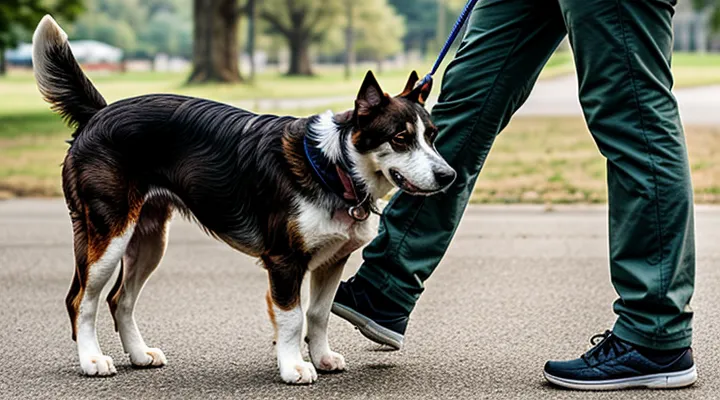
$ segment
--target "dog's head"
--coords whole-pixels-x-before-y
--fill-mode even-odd
[[[402,93],[393,97],[382,91],[373,74],[368,72],[358,93],[353,114],[354,129],[351,140],[357,154],[360,171],[364,177],[373,176],[370,186],[380,189],[384,186],[389,190],[391,184],[407,193],[415,195],[430,195],[446,189],[455,179],[456,173],[435,149],[434,143],[438,130],[431,121],[430,115],[424,106],[431,90],[432,82],[416,87],[419,75],[413,70]]]

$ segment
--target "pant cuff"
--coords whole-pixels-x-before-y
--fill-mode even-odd
[[[416,297],[408,293],[394,283],[386,272],[378,268],[373,268],[366,264],[363,264],[356,274],[359,277],[366,281],[385,295],[388,299],[401,307],[409,314],[411,313],[414,308],[417,301]]]
[[[651,337],[630,328],[625,324],[622,320],[618,319],[613,329],[613,333],[619,338],[632,344],[639,346],[657,350],[670,350],[690,347],[692,343],[692,329],[689,329],[682,334],[664,338],[660,337]]]

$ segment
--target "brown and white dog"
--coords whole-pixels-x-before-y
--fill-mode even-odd
[[[336,114],[330,112],[305,118],[260,115],[209,100],[173,95],[147,95],[121,100],[108,105],[82,71],[68,46],[67,36],[49,15],[39,23],[33,38],[33,62],[37,85],[43,97],[75,130],[62,169],[63,188],[74,231],[75,272],[66,301],[83,373],[94,377],[116,374],[112,359],[102,354],[96,335],[96,317],[100,294],[120,263],[119,277],[107,298],[124,349],[134,366],[159,367],[167,364],[163,351],[145,344],[134,318],[134,307],[144,284],[158,265],[166,250],[169,221],[174,210],[196,221],[207,233],[240,251],[259,258],[269,274],[268,312],[274,326],[278,365],[282,379],[288,383],[311,383],[317,379],[316,370],[332,371],[345,369],[344,357],[329,348],[326,330],[332,301],[347,257],[374,236],[374,226],[368,218],[376,202],[395,186],[408,193],[430,196],[452,184],[456,174],[432,146],[437,131],[423,105],[432,85],[414,88],[419,77],[413,72],[403,93],[393,98],[382,91],[371,73],[366,76],[352,110]],[[307,313],[307,338],[312,364],[303,360],[301,349],[305,318],[300,299],[302,281],[310,271],[310,301]]]

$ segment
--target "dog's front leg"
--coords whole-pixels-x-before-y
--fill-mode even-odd
[[[342,274],[343,268],[348,258],[347,256],[339,262],[326,268],[321,268],[313,271],[311,278],[311,296],[309,308],[307,315],[308,319],[308,328],[307,337],[311,359],[316,369],[324,371],[343,371],[346,367],[345,360],[342,355],[331,350],[328,342],[327,329],[329,316],[332,304]]]
[[[294,265],[278,265],[265,261],[269,273],[270,287],[267,297],[268,312],[275,329],[275,341],[278,365],[283,381],[290,384],[308,384],[317,381],[317,373],[312,363],[305,362],[301,352],[304,317],[300,299],[300,290],[306,267],[299,268]]]

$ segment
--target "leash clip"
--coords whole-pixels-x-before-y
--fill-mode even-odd
[[[349,207],[347,211],[349,216],[356,221],[361,222],[367,220],[370,214],[369,210],[367,210],[364,206],[368,200],[370,196],[368,193],[365,198],[361,202],[354,206]]]

